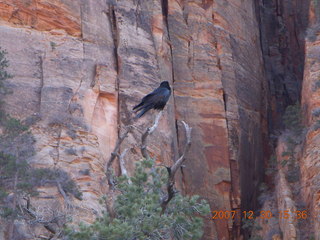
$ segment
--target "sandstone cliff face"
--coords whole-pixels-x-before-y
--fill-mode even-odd
[[[175,102],[177,119],[185,119],[195,127],[194,136],[195,141],[184,172],[184,185],[187,193],[199,193],[203,196],[207,196],[213,210],[232,209],[238,210],[241,206],[240,197],[242,197],[242,204],[247,208],[254,208],[254,203],[255,187],[247,183],[259,182],[259,174],[263,169],[262,128],[263,116],[265,109],[263,101],[265,84],[260,47],[258,26],[255,20],[255,11],[253,2],[224,1],[189,3],[168,2],[168,21],[169,35],[172,45],[173,68],[175,91]],[[209,226],[207,232],[208,239],[229,239],[232,227],[234,236],[239,234],[239,220],[237,219],[234,227],[230,221],[218,220],[213,224],[218,227]],[[241,185],[242,191],[239,191]]]
[[[0,2],[0,46],[9,52],[10,71],[15,77],[8,82],[13,93],[5,97],[7,112],[21,120],[36,115],[40,120],[33,125],[31,130],[36,140],[36,155],[27,160],[35,167],[61,168],[69,173],[83,192],[83,200],[71,199],[75,210],[71,214],[75,220],[91,222],[102,209],[98,201],[108,190],[104,172],[106,162],[120,133],[131,121],[131,108],[143,96],[166,79],[173,87],[173,93],[157,130],[150,139],[149,150],[158,160],[169,165],[177,158],[185,140],[180,121],[184,120],[193,127],[193,143],[184,168],[179,177],[178,186],[186,194],[198,194],[209,201],[212,210],[257,209],[258,186],[264,175],[264,163],[269,154],[268,131],[280,126],[281,112],[288,105],[298,100],[303,69],[304,49],[303,30],[307,24],[308,3],[300,0],[292,1],[215,0],[197,1],[162,0],[113,1],[91,0],[81,1],[61,0],[49,1],[43,0],[13,1]],[[154,115],[149,114],[136,122],[134,130],[121,146],[121,150],[130,149],[125,159],[127,169],[132,172],[135,161],[140,160],[139,144],[142,131],[153,121]],[[235,220],[207,220],[204,239],[232,239],[240,236],[240,213]],[[67,208],[63,198],[57,188],[43,188],[39,197],[32,199],[33,204],[45,207],[56,205],[60,208]],[[41,235],[51,234],[39,224],[35,230],[20,230],[26,239],[36,239]],[[315,43],[308,45],[306,56],[313,55],[316,47]],[[317,67],[306,62],[306,70]],[[16,223],[17,230],[22,226]],[[54,199],[50,203],[47,198]]]
[[[300,162],[301,174],[301,179],[303,198],[310,210],[310,215],[312,230],[314,231],[315,239],[320,239],[320,234],[318,230],[320,225],[319,218],[319,165],[318,161],[319,157],[319,92],[319,19],[319,5],[313,4],[310,10],[310,25],[306,41],[305,51],[306,55],[304,76],[302,94],[302,104],[305,124],[308,128]]]

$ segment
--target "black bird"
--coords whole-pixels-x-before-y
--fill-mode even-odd
[[[163,81],[158,88],[144,97],[142,99],[140,103],[133,108],[137,114],[137,112],[139,112],[135,118],[139,118],[145,114],[145,113],[151,109],[163,110],[171,94],[171,89],[169,84],[168,81]]]

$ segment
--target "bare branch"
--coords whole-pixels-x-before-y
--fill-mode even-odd
[[[182,122],[183,124],[186,132],[186,136],[187,140],[186,144],[185,144],[183,153],[180,157],[171,168],[171,172],[173,176],[173,178],[176,172],[182,165],[185,160],[185,157],[190,148],[191,144],[191,132],[192,128],[186,123],[183,120]]]
[[[56,234],[56,231],[55,230],[51,225],[47,224],[43,224],[44,227],[50,232],[54,234]]]
[[[47,214],[45,213],[50,209],[45,209],[45,212],[42,212],[39,208],[36,210],[32,210],[32,209],[25,206],[26,207],[22,207],[24,211],[24,212],[28,213],[29,216],[33,218],[33,221],[31,221],[31,224],[36,224],[34,223],[42,224],[44,228],[45,228],[50,232],[53,234],[57,234],[57,230],[53,227],[54,222],[58,227],[58,223],[59,219],[64,219],[66,218],[66,214],[64,213],[58,214],[60,213],[54,210],[51,210],[53,215],[52,217],[48,218]]]
[[[69,200],[68,197],[62,187],[60,182],[57,180],[56,179],[57,186],[59,191],[63,197],[65,202],[68,207],[71,206],[72,206],[72,205]]]
[[[143,134],[141,140],[141,152],[142,156],[146,159],[150,159],[150,156],[147,150],[147,138],[150,134],[154,133],[153,132],[157,127],[159,123],[159,121],[162,115],[162,111],[160,111],[156,116],[153,126],[150,127],[146,129],[146,130]]]
[[[111,219],[113,219],[117,216],[116,215],[113,205],[114,205],[114,200],[116,196],[116,194],[115,190],[111,189],[108,193],[107,198],[105,200],[105,204],[107,209],[107,213],[108,212]]]
[[[161,202],[162,211],[161,212],[161,216],[165,211],[166,209],[168,204],[174,196],[176,192],[174,189],[175,179],[175,175],[177,171],[182,165],[186,158],[185,157],[189,150],[191,145],[191,132],[192,128],[186,123],[182,121],[183,124],[186,132],[186,136],[187,140],[186,144],[185,144],[183,152],[179,159],[176,161],[172,167],[166,167],[169,177],[168,176],[167,189],[167,196],[164,197]]]
[[[127,176],[128,178],[128,173],[125,167],[124,157],[129,149],[128,148],[124,150],[121,154],[119,158],[120,166],[121,174]]]
[[[125,129],[127,130],[119,137],[117,141],[114,149],[107,163],[106,170],[106,174],[109,186],[113,188],[114,184],[111,168],[112,164],[114,161],[116,157],[120,158],[118,151],[119,153],[120,146],[123,141],[128,135],[128,133],[132,130],[133,126],[129,126]]]

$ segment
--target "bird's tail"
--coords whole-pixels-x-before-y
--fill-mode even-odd
[[[142,102],[138,104],[139,105],[134,106],[132,110],[134,110],[139,111],[139,107],[141,110],[141,106],[142,108],[144,103]]]
[[[142,111],[138,113],[135,117],[135,119],[137,119],[141,117],[148,111],[153,107],[147,106],[141,110]]]

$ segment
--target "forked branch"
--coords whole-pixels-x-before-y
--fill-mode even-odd
[[[120,158],[119,152],[120,146],[123,141],[128,135],[128,133],[132,130],[133,126],[128,126],[123,134],[119,137],[117,141],[114,149],[107,163],[106,170],[106,174],[109,186],[113,188],[114,184],[113,175],[112,177],[112,172],[111,168],[112,164],[116,158],[116,157]]]
[[[166,167],[168,172],[168,180],[166,188],[167,188],[167,195],[162,199],[161,204],[162,211],[161,212],[161,216],[165,211],[166,209],[168,204],[174,196],[176,192],[174,188],[175,180],[175,175],[177,171],[182,165],[186,159],[185,157],[189,150],[191,145],[191,132],[192,128],[186,123],[182,121],[183,124],[186,132],[186,136],[187,140],[186,144],[185,144],[183,152],[179,159],[175,162],[173,166],[169,167]]]

